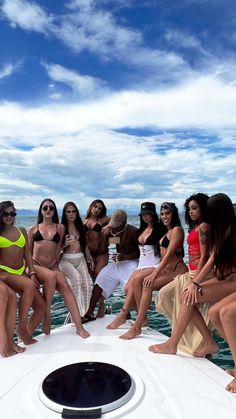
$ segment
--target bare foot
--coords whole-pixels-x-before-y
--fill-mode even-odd
[[[235,378],[226,386],[226,390],[227,390],[233,393],[236,393],[236,378]]]
[[[219,350],[219,348],[217,344],[213,341],[209,341],[203,343],[199,350],[195,351],[193,354],[194,357],[206,357],[212,354],[214,354],[218,352]]]
[[[90,333],[86,331],[83,327],[84,326],[80,326],[80,327],[76,329],[76,333],[83,338],[86,338],[90,336]]]
[[[167,354],[176,354],[177,350],[177,347],[173,346],[169,338],[165,343],[153,345],[148,348],[149,350],[150,351],[154,353]]]
[[[225,371],[230,375],[234,377],[236,377],[236,367],[235,367],[231,369],[226,369]]]
[[[17,333],[18,336],[21,341],[26,345],[28,345],[36,343],[37,341],[36,339],[32,338],[26,329],[22,329],[18,328]]]
[[[22,353],[26,351],[26,348],[24,347],[22,347],[18,345],[14,342],[13,341],[13,346],[12,344],[13,350],[17,353]]]
[[[138,336],[142,333],[142,330],[138,328],[133,326],[134,327],[131,327],[129,331],[124,334],[120,336],[118,337],[125,340],[130,340]]]
[[[119,313],[116,317],[106,328],[109,329],[117,329],[118,327],[126,322],[126,315],[122,314],[124,313]]]
[[[50,313],[46,315],[43,320],[42,331],[47,335],[49,335],[51,331],[51,313]]]
[[[8,357],[9,357],[13,356],[17,354],[18,353],[11,348],[5,347],[1,348],[0,349],[0,354],[3,358]]]

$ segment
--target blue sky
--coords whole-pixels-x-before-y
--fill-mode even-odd
[[[210,194],[224,191],[236,202],[235,178],[236,116],[236,0],[40,0],[36,1],[16,0],[0,0],[0,7],[0,184],[0,200],[13,199],[17,208],[36,209],[43,198],[52,197],[60,209],[67,200],[74,200],[83,213],[94,198],[103,199],[109,209],[120,207],[137,212],[142,201],[151,200],[159,206],[164,200],[175,201],[181,210],[184,201],[190,194],[201,191]]]

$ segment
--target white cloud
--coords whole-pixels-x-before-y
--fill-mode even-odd
[[[52,23],[52,18],[39,6],[35,2],[31,2],[24,0],[3,0],[1,10],[7,19],[9,19],[13,27],[18,26],[25,30],[27,30],[45,33],[46,34]]]
[[[47,71],[48,75],[53,81],[63,83],[69,86],[75,93],[80,95],[83,97],[87,98],[91,96],[95,96],[99,94],[103,93],[108,90],[105,87],[105,83],[98,78],[93,77],[85,75],[82,75],[77,72],[68,69],[64,67],[57,64],[48,64],[44,63],[43,65]]]
[[[222,191],[234,194],[235,164],[235,147],[236,125],[235,120],[236,98],[236,86],[226,84],[214,77],[198,79],[178,87],[150,93],[124,92],[106,96],[95,100],[73,105],[63,104],[49,105],[32,109],[15,104],[3,104],[0,109],[1,139],[1,175],[4,180],[9,167],[11,167],[11,178],[16,179],[15,188],[7,182],[1,183],[1,195],[8,197],[12,187],[16,196],[25,195],[21,205],[29,204],[32,197],[30,208],[46,196],[52,196],[61,207],[66,200],[74,199],[84,211],[89,201],[98,196],[108,200],[109,205],[131,207],[139,204],[141,200],[152,199],[158,203],[168,198],[176,201],[180,205],[188,195],[199,190],[211,193]],[[147,137],[117,132],[126,128],[144,129],[148,127],[161,132]],[[30,179],[29,184],[24,184],[24,179]]]
[[[0,70],[0,80],[5,78],[11,75],[20,67],[21,63],[14,64],[8,63],[9,64],[5,64]]]

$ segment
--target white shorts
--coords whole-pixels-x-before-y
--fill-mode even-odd
[[[98,275],[95,282],[103,291],[102,295],[106,298],[110,298],[109,297],[120,284],[124,288],[131,275],[136,268],[138,264],[138,259],[133,260],[128,260],[117,262],[112,261],[101,270]]]

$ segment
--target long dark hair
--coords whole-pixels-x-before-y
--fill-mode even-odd
[[[39,224],[43,221],[42,208],[43,207],[45,202],[47,201],[51,202],[55,209],[54,210],[52,218],[52,221],[57,224],[59,223],[59,219],[57,210],[55,202],[51,199],[49,198],[45,198],[41,203],[39,207],[37,218],[37,224]]]
[[[192,200],[196,201],[200,208],[201,212],[201,216],[202,222],[208,222],[208,215],[207,202],[209,198],[208,194],[202,193],[192,194],[189,198],[187,198],[184,204],[185,210],[185,221],[186,223],[189,227],[189,231],[193,229],[196,225],[196,221],[195,223],[191,218],[189,214],[189,207],[188,209],[189,204]]]
[[[167,230],[163,223],[159,219],[158,215],[155,211],[155,213],[151,213],[152,218],[153,230],[150,237],[155,244],[155,253],[159,253],[160,248],[159,241],[161,237],[165,234]],[[142,235],[141,234],[146,228],[148,224],[143,220],[142,215],[142,214],[139,215],[140,219],[140,223],[138,235]]]
[[[177,226],[182,227],[181,222],[179,216],[178,209],[175,204],[176,203],[170,202],[165,202],[161,204],[160,210],[165,209],[169,209],[169,212],[170,210],[172,216],[171,219],[170,227],[173,228]]]
[[[66,210],[69,206],[73,206],[76,212],[75,225],[76,229],[79,233],[79,239],[81,247],[83,253],[85,252],[86,244],[86,239],[84,227],[82,220],[80,216],[78,208],[74,202],[66,202],[64,206],[62,212],[61,222],[65,227],[65,235],[67,235],[69,233],[68,228],[68,223],[66,215]]]
[[[208,210],[210,226],[210,245],[214,253],[214,265],[221,279],[224,275],[224,272],[236,266],[236,218],[233,204],[230,198],[225,193],[217,193],[209,198],[208,203]]]
[[[3,220],[3,214],[7,208],[12,207],[15,212],[15,207],[13,202],[11,201],[2,201],[0,204],[0,234],[5,228],[5,224]],[[12,226],[14,223],[14,219],[12,222]]]
[[[102,209],[100,215],[99,213],[99,218],[101,218],[105,217],[107,213],[107,209],[103,201],[99,199],[95,199],[90,205],[87,211],[87,213],[85,218],[89,218],[91,214],[92,207],[93,207],[98,203],[102,205]]]

